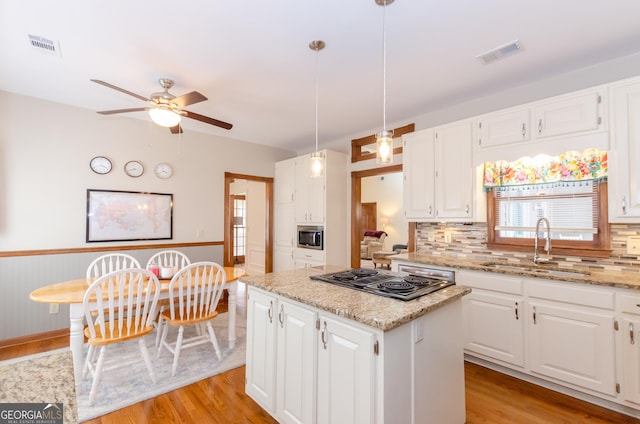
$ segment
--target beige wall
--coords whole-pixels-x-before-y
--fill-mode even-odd
[[[172,193],[174,197],[174,233],[173,242],[190,242],[219,241],[223,239],[224,172],[273,177],[275,161],[292,157],[295,153],[188,130],[182,135],[171,135],[169,131],[146,121],[119,116],[103,116],[91,111],[0,91],[0,114],[3,118],[0,130],[0,251],[67,248],[107,245],[128,245],[134,242],[86,244],[86,192],[88,188],[97,189]],[[89,169],[89,160],[96,155],[105,155],[112,160],[114,168],[108,175],[97,175]],[[139,160],[144,164],[145,172],[139,179],[124,175],[123,166],[128,160]],[[153,166],[160,162],[169,162],[174,168],[173,178],[160,181],[153,173]]]
[[[406,244],[408,240],[408,224],[404,221],[402,197],[402,187],[403,177],[401,172],[396,173],[362,178],[361,183],[361,203],[373,202],[377,202],[377,216],[378,230],[383,230],[380,220],[383,217],[387,217],[389,222],[383,227],[388,235],[385,240],[384,250],[390,251],[394,244]]]

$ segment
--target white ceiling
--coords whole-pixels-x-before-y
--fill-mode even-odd
[[[89,79],[100,79],[146,97],[160,89],[157,79],[164,76],[176,80],[171,92],[177,96],[196,89],[209,99],[186,109],[234,124],[230,132],[192,120],[184,120],[185,131],[201,131],[296,151],[311,150],[315,139],[315,92],[316,58],[319,82],[319,144],[382,128],[382,8],[372,0],[239,0],[142,1],[120,0],[0,0],[0,89],[97,111],[145,106],[142,101],[93,83]],[[635,0],[397,0],[386,8],[387,84],[387,122],[396,122],[500,91],[634,53],[640,50],[640,2]],[[517,39],[524,46],[521,53],[484,66],[475,56]],[[59,42],[59,56],[42,53],[29,44],[28,33]],[[323,39],[328,47],[317,54],[307,46],[311,40]],[[100,119],[148,118],[143,111],[124,115],[105,116]]]

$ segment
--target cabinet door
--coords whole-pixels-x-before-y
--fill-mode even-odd
[[[463,310],[465,330],[464,339],[464,346],[467,351],[479,354],[524,368],[524,307],[522,297],[503,294],[474,288],[472,293],[463,298]]]
[[[277,416],[280,423],[313,423],[315,415],[315,396],[316,344],[316,313],[308,309],[300,307],[284,300],[280,300],[278,311],[277,357]]]
[[[536,138],[550,137],[575,133],[599,129],[601,124],[600,109],[601,97],[599,93],[589,93],[559,100],[542,103],[534,107],[534,133]]]
[[[317,424],[342,423],[374,423],[375,364],[373,350],[374,334],[326,316],[320,315],[320,339],[318,345],[318,375]]]
[[[527,141],[530,139],[530,108],[492,114],[481,118],[478,122],[478,148],[488,148],[508,144]]]
[[[323,223],[324,219],[324,180],[327,170],[327,164],[325,161],[325,168],[323,176],[319,177],[310,177],[310,155],[304,155],[295,159],[295,189],[296,221],[299,223]]]
[[[435,191],[436,219],[471,219],[473,212],[473,176],[474,178],[472,159],[472,125],[470,120],[461,123],[439,127],[435,134],[435,151],[436,187]]]
[[[614,316],[612,312],[592,308],[530,300],[528,306],[529,319],[530,361],[531,371],[568,383],[609,395],[615,396],[615,349]]]
[[[275,177],[274,181],[275,187],[275,204],[289,203],[293,203],[295,199],[295,159],[291,159],[275,163]]]
[[[622,349],[623,387],[624,400],[638,404],[640,404],[640,315],[622,314]]]
[[[640,169],[638,165],[640,159],[640,82],[612,88],[612,126],[611,137],[613,148],[609,158],[610,162],[609,215],[610,222],[637,222],[637,218],[640,217]]]
[[[246,362],[246,392],[263,408],[271,414],[275,414],[275,388],[276,380],[275,376],[276,362],[276,328],[274,316],[277,306],[277,301],[275,297],[267,295],[249,288],[249,292],[247,308],[247,339]]]
[[[296,246],[296,234],[295,211],[295,205],[292,203],[278,203],[275,207],[275,228],[274,247],[275,245],[274,259],[275,271],[282,271],[294,268],[294,250]]]
[[[404,136],[403,145],[403,203],[405,218],[409,220],[429,219],[435,217],[435,205],[434,154],[434,131],[429,130]]]

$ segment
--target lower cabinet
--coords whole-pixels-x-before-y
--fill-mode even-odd
[[[295,248],[295,261],[294,259],[295,268],[308,268],[316,266],[321,266],[325,264],[325,252],[322,250],[318,250],[303,248]]]
[[[617,307],[621,317],[618,345],[621,361],[624,367],[621,377],[622,381],[622,393],[625,403],[633,407],[640,408],[640,295],[628,293],[617,296]]]
[[[396,328],[384,331],[343,318],[249,285],[247,310],[246,393],[281,423],[346,423],[361,424],[410,423],[442,423],[461,424],[465,422],[464,362],[460,333],[462,326],[462,301],[458,299]]]
[[[457,284],[473,287],[473,292],[464,298],[465,353],[536,377],[611,401],[618,402],[618,369],[616,365],[616,332],[617,322],[614,290],[606,287],[599,287],[570,283],[463,270],[456,273]],[[633,377],[640,388],[640,374],[636,371]],[[636,364],[640,366],[640,355]]]

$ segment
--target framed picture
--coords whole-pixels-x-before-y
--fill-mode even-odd
[[[99,242],[172,239],[172,221],[173,195],[169,194],[87,189],[86,242]]]

